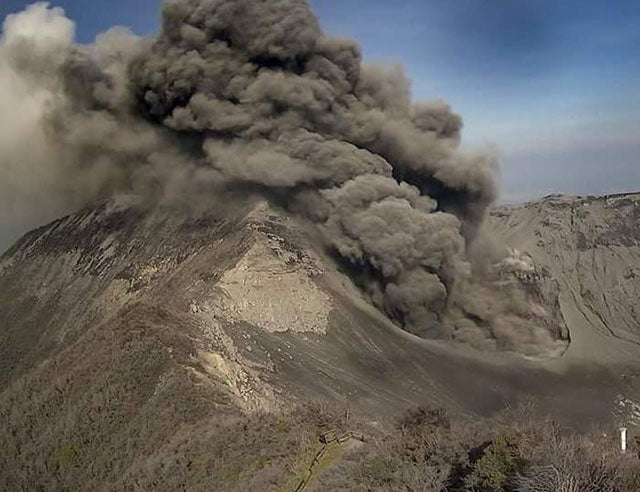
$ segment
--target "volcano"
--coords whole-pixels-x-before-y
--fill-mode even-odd
[[[157,208],[149,209],[131,199],[103,202],[26,234],[0,260],[1,391],[0,412],[4,423],[2,445],[4,468],[45,475],[47,462],[72,435],[82,439],[84,461],[98,463],[109,460],[109,476],[96,476],[97,484],[123,473],[185,425],[198,426],[212,418],[260,411],[275,412],[309,401],[336,403],[375,419],[396,415],[416,404],[442,408],[459,415],[487,415],[525,399],[534,399],[543,411],[580,427],[613,419],[621,397],[633,400],[640,340],[634,318],[638,244],[633,220],[638,196],[583,198],[553,197],[521,206],[496,208],[489,223],[532,267],[505,278],[541,292],[556,287],[560,312],[570,333],[570,343],[561,357],[535,358],[512,352],[487,352],[452,342],[419,338],[401,329],[376,308],[321,245],[307,224],[258,198],[247,201],[242,208],[201,214],[196,218]],[[137,453],[112,455],[110,451],[129,446]]]

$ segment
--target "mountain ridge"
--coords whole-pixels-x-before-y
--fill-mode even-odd
[[[537,205],[493,212],[488,225],[524,252],[512,256],[520,275],[506,280],[544,291],[536,282],[558,281],[561,310],[570,332],[570,345],[562,357],[539,359],[506,352],[485,352],[445,341],[422,339],[399,328],[376,309],[327,253],[321,241],[304,222],[257,198],[237,209],[189,216],[128,203],[106,202],[70,215],[28,234],[0,258],[0,362],[0,416],[7,424],[0,435],[2,465],[34,477],[48,477],[62,450],[71,442],[82,454],[81,464],[106,463],[87,484],[98,488],[139,467],[162,443],[186,431],[200,433],[203,427],[244,414],[284,411],[309,401],[342,406],[373,420],[392,418],[417,405],[446,409],[452,414],[478,418],[531,399],[542,414],[550,414],[578,429],[626,418],[620,412],[633,407],[637,398],[638,345],[615,337],[599,328],[586,309],[584,323],[573,310],[586,307],[568,295],[591,283],[591,276],[561,277],[563,266],[549,261],[561,237],[556,229],[548,244],[545,238],[556,213],[565,214],[567,206],[563,200],[538,210]],[[635,259],[635,245],[619,245],[613,250]],[[573,250],[581,255],[575,233],[564,239],[575,246]],[[629,290],[637,278],[628,277]]]

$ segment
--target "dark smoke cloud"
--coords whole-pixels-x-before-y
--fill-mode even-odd
[[[21,83],[30,84],[43,94],[29,125],[39,133],[25,138],[25,146],[35,140],[47,159],[38,158],[26,174],[49,168],[52,182],[47,195],[67,206],[119,192],[130,192],[165,200],[194,196],[193,189],[212,193],[224,186],[252,185],[270,196],[285,197],[285,202],[301,211],[323,231],[330,249],[341,259],[373,302],[404,328],[421,336],[460,339],[478,346],[539,352],[555,349],[556,339],[529,314],[530,302],[525,298],[488,302],[490,312],[477,314],[472,306],[491,291],[475,275],[467,252],[495,195],[493,156],[459,151],[462,121],[444,102],[412,103],[409,81],[400,67],[365,65],[356,42],[325,36],[307,5],[303,0],[173,0],[163,7],[163,28],[154,40],[140,39],[123,30],[113,30],[99,37],[93,45],[81,47],[72,44],[72,26],[60,12],[39,4],[6,22],[2,44],[2,69]],[[57,43],[39,39],[41,26],[48,28]],[[20,23],[30,26],[31,32],[13,27]],[[14,168],[2,161],[3,175]]]

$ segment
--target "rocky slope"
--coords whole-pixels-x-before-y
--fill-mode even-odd
[[[525,280],[534,285],[541,285],[552,279],[558,283],[560,288],[559,302],[563,316],[570,332],[571,344],[564,357],[573,360],[591,360],[605,363],[637,360],[637,348],[640,343],[640,321],[638,303],[640,296],[640,194],[625,194],[600,197],[580,197],[550,196],[540,201],[518,206],[499,207],[491,212],[491,227],[504,242],[532,260],[535,267]]]
[[[0,258],[0,417],[0,468],[4,487],[17,483],[88,489],[127,489],[143,471],[157,465],[162,448],[183,439],[242,414],[283,409],[312,399],[342,405],[375,419],[390,417],[415,405],[442,407],[461,415],[486,415],[529,397],[542,409],[579,426],[610,420],[620,401],[635,401],[635,373],[640,352],[635,306],[638,262],[635,197],[605,199],[550,198],[538,203],[496,209],[490,218],[494,233],[519,251],[511,257],[520,266],[505,265],[505,280],[525,283],[567,326],[571,342],[563,356],[538,361],[509,353],[489,353],[418,338],[397,328],[368,303],[351,281],[326,254],[319,238],[303,223],[256,199],[240,209],[193,215],[142,208],[126,201],[106,203],[61,219],[27,235]]]

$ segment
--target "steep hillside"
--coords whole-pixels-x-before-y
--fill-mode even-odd
[[[445,408],[457,415],[487,415],[531,397],[543,412],[553,414],[577,427],[611,421],[621,395],[635,401],[633,354],[640,355],[634,336],[632,292],[634,252],[631,232],[615,244],[603,228],[598,235],[565,235],[564,228],[544,237],[554,220],[571,231],[561,220],[563,198],[495,212],[491,219],[505,239],[532,256],[535,273],[519,274],[518,282],[539,282],[549,276],[560,286],[560,307],[572,338],[566,354],[556,359],[530,359],[512,353],[484,352],[457,345],[421,339],[401,330],[375,309],[326,253],[318,236],[302,222],[257,199],[231,211],[192,215],[159,209],[149,210],[126,201],[105,203],[59,220],[28,234],[0,258],[0,415],[0,466],[4,489],[18,483],[92,490],[130,487],[170,453],[215,428],[221,437],[241,416],[261,411],[278,411],[312,400],[347,406],[363,418],[377,420],[392,417],[416,405]],[[603,303],[621,302],[626,291],[628,311],[621,311],[626,326],[599,326],[614,319],[615,310],[603,311],[586,291],[608,285]],[[600,280],[582,265],[590,253],[608,277]],[[572,253],[581,269],[573,273],[555,258],[569,258]],[[543,235],[532,240],[524,237],[539,224]],[[590,206],[604,215],[606,201],[595,201]],[[582,241],[596,241],[598,254],[589,252]],[[621,222],[608,221],[608,228],[627,231]],[[611,263],[609,249],[624,258]],[[556,292],[540,283],[535,292]],[[566,243],[575,245],[565,253],[559,251]]]
[[[506,244],[532,259],[535,267],[527,280],[533,284],[544,283],[548,278],[559,282],[561,310],[570,332],[571,343],[564,359],[606,363],[637,360],[637,349],[640,344],[640,315],[638,304],[640,297],[640,193],[599,197],[578,197],[550,196],[540,201],[518,206],[499,207],[491,212],[491,227]]]

